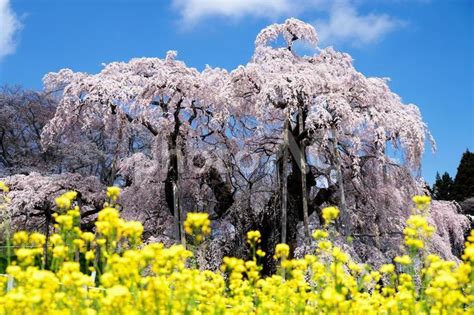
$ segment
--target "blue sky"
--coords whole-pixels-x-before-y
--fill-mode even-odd
[[[75,70],[95,73],[101,69],[101,64],[113,61],[126,61],[134,57],[164,57],[167,50],[173,49],[179,52],[178,57],[189,65],[201,69],[207,64],[230,69],[247,62],[252,55],[254,39],[260,29],[273,22],[282,22],[286,17],[294,16],[314,24],[322,40],[320,47],[331,45],[352,55],[357,69],[368,76],[391,77],[391,89],[399,94],[405,102],[417,104],[437,142],[438,150],[434,155],[427,149],[424,158],[422,172],[427,181],[432,182],[437,171],[448,171],[453,177],[462,154],[467,148],[474,149],[474,0],[382,0],[378,1],[358,0],[259,0],[132,0],[0,0],[0,84],[19,84],[27,88],[42,89],[42,75],[66,67]]]

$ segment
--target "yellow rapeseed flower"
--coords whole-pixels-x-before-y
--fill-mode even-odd
[[[63,244],[63,241],[62,237],[58,234],[53,234],[52,236],[51,234],[50,240],[51,244],[55,245],[59,245]]]
[[[61,210],[69,210],[71,207],[72,203],[75,199],[77,196],[77,192],[72,191],[68,191],[55,199],[56,206]]]
[[[85,259],[89,261],[93,260],[95,257],[95,255],[93,251],[87,251],[85,254]]]
[[[431,201],[431,199],[429,196],[423,195],[425,196],[418,195],[416,197],[415,195],[412,199],[416,206],[418,210],[425,211],[427,210]]]
[[[380,270],[381,273],[385,274],[389,274],[394,272],[395,270],[395,266],[392,264],[385,264],[381,266],[379,270]]]
[[[286,259],[289,255],[290,250],[288,245],[286,244],[277,244],[275,250],[275,259]]]
[[[68,251],[67,247],[66,247],[62,245],[58,245],[53,248],[53,257],[58,258],[66,258]]]
[[[327,207],[322,209],[322,214],[324,221],[324,225],[326,226],[330,224],[338,217],[339,213],[339,209],[336,207]]]
[[[394,258],[394,261],[402,265],[408,265],[412,263],[412,262],[411,258],[407,255],[402,255],[404,256],[398,256]]]
[[[0,181],[0,191],[2,191],[6,193],[10,192],[9,191],[9,188],[4,182]]]
[[[188,213],[186,219],[184,223],[184,227],[186,234],[194,236],[199,243],[204,237],[210,234],[211,230],[210,226],[211,222],[209,219],[209,215],[206,213],[199,212],[201,213]]]
[[[312,235],[313,239],[318,240],[323,239],[328,237],[328,232],[326,231],[317,229],[317,230],[314,231]]]
[[[69,191],[65,193],[62,196],[70,200],[71,202],[76,199],[77,195],[77,192],[75,191]]]
[[[333,258],[337,261],[339,262],[346,263],[347,262],[349,258],[347,254],[342,251],[342,249],[336,246],[337,247],[333,247],[332,254]]]
[[[55,198],[55,202],[56,204],[59,209],[64,210],[70,209],[71,205],[71,200],[63,196],[62,196]]]
[[[67,215],[58,215],[55,219],[55,220],[59,227],[64,229],[68,230],[72,229],[74,221],[73,217],[69,215],[65,214]]]
[[[121,193],[121,189],[119,187],[113,186],[112,187],[108,187],[107,190],[106,195],[115,202],[117,200]]]
[[[43,234],[35,232],[36,233],[32,233],[29,237],[29,243],[33,246],[42,246],[45,244],[46,238]]]
[[[136,239],[140,239],[142,234],[144,230],[143,226],[141,222],[135,221],[129,221],[124,223],[123,228],[123,233],[125,237]]]
[[[407,221],[407,225],[403,232],[405,236],[405,244],[409,247],[413,249],[419,250],[425,247],[425,242],[435,231],[434,227],[429,225],[425,216],[421,215],[411,215]]]
[[[24,231],[19,231],[14,234],[13,237],[12,242],[13,240],[13,244],[17,246],[27,244],[29,239],[28,234]]]
[[[260,243],[261,239],[261,235],[259,231],[251,231],[247,232],[247,243],[252,245],[256,245],[256,244]]]
[[[88,242],[92,242],[94,240],[95,236],[93,233],[89,232],[83,232],[81,236],[84,241]]]

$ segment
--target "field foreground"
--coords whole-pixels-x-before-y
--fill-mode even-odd
[[[426,245],[435,229],[426,222],[430,199],[422,196],[413,197],[416,207],[407,222],[405,230],[405,255],[394,257],[394,264],[383,265],[378,271],[354,261],[330,240],[336,232],[332,225],[340,212],[336,207],[324,208],[325,229],[313,231],[313,237],[317,248],[314,254],[301,259],[289,259],[289,247],[285,244],[277,245],[274,259],[279,261],[278,273],[270,277],[261,277],[261,260],[266,253],[259,249],[261,234],[257,231],[250,231],[247,235],[250,259],[225,258],[219,272],[200,270],[191,250],[204,245],[210,230],[210,221],[205,213],[189,213],[184,228],[192,242],[186,247],[177,244],[166,249],[161,243],[141,244],[143,228],[139,222],[121,220],[116,202],[121,190],[112,186],[107,192],[108,201],[98,216],[95,233],[81,231],[79,227],[80,212],[74,201],[76,194],[71,191],[55,199],[59,214],[55,216],[54,234],[48,236],[38,233],[17,232],[12,237],[14,252],[4,275],[0,279],[0,314],[276,314],[471,314],[474,310],[474,231],[468,236],[462,262],[447,261],[426,252]],[[9,189],[4,185],[0,185],[0,195]]]

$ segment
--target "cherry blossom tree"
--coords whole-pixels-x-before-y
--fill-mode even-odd
[[[192,156],[206,151],[206,147],[215,143],[212,139],[220,129],[225,128],[229,107],[225,95],[228,74],[225,70],[208,68],[201,72],[186,66],[183,62],[175,60],[176,52],[170,50],[165,59],[151,58],[132,59],[129,63],[115,62],[108,65],[99,73],[94,75],[74,72],[68,69],[46,75],[44,80],[47,91],[63,90],[63,94],[55,116],[43,131],[43,143],[46,147],[80,127],[81,131],[92,130],[108,140],[105,144],[113,157],[112,167],[115,174],[118,169],[119,161],[130,154],[129,144],[136,145],[139,140],[131,138],[133,134],[144,133],[152,142],[153,150],[149,153],[154,159],[164,161],[167,165],[164,189],[167,204],[172,213],[181,209],[179,202],[180,188],[180,175],[185,171],[180,169],[183,156]],[[176,213],[177,217],[182,221],[182,214]]]
[[[275,156],[281,145],[285,148],[292,145],[286,142],[285,129],[289,128],[289,137],[295,144],[292,154],[279,159],[280,177],[284,188],[288,180],[288,190],[283,189],[281,208],[289,207],[288,217],[305,219],[320,202],[336,201],[341,209],[339,225],[341,232],[347,235],[351,234],[351,216],[346,199],[346,185],[362,187],[367,180],[366,171],[372,172],[378,178],[391,175],[389,169],[392,164],[415,171],[419,168],[426,138],[431,137],[417,107],[411,104],[404,104],[398,96],[390,90],[385,78],[368,78],[354,68],[351,57],[345,53],[338,52],[331,48],[317,49],[317,33],[312,26],[295,19],[288,19],[282,24],[274,24],[262,30],[255,41],[256,47],[252,59],[247,65],[239,67],[231,73],[238,107],[245,108],[247,113],[258,121],[253,137],[258,138],[268,154]],[[308,202],[306,190],[310,190],[321,176],[330,182],[330,174],[336,174],[337,189],[319,189],[321,194]],[[319,51],[313,56],[300,56],[295,51],[296,41],[303,41]],[[282,234],[288,229],[288,243],[296,242],[296,227],[298,220],[283,221]],[[402,155],[403,163],[395,163],[389,153]],[[283,47],[272,47],[271,42],[277,42],[282,38],[285,43]],[[312,171],[305,176],[301,172],[302,166]],[[291,173],[287,175],[287,162],[291,163]],[[289,201],[285,200],[287,191]]]
[[[82,137],[94,139],[104,157],[104,166],[110,183],[121,179],[124,186],[124,207],[130,209],[131,216],[143,217],[150,235],[169,232],[167,228],[154,229],[152,225],[159,221],[161,226],[169,226],[170,218],[163,216],[164,205],[177,220],[174,226],[180,226],[184,214],[177,211],[214,209],[217,231],[208,249],[226,248],[231,254],[244,244],[245,234],[250,229],[261,229],[263,249],[268,253],[266,265],[271,265],[272,250],[277,242],[288,242],[292,250],[309,246],[309,228],[322,224],[321,208],[327,205],[338,205],[342,212],[336,227],[342,237],[353,236],[361,248],[373,247],[386,252],[395,248],[397,243],[386,239],[401,232],[404,220],[409,213],[411,196],[424,192],[418,174],[426,139],[432,139],[417,107],[404,101],[389,89],[389,79],[367,77],[356,70],[349,55],[330,48],[319,49],[317,31],[310,25],[296,19],[288,19],[284,23],[271,25],[261,31],[256,38],[254,54],[248,63],[231,71],[207,67],[201,72],[176,59],[176,52],[170,51],[165,58],[142,58],[107,64],[98,74],[87,74],[65,69],[46,75],[44,79],[46,91],[60,94],[61,98],[55,115],[43,130],[42,141],[44,148],[60,144],[86,151],[73,146]],[[452,215],[453,226],[465,227],[462,216]],[[314,50],[312,57],[298,54],[302,47]]]

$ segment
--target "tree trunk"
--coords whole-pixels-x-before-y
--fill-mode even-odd
[[[302,192],[303,220],[305,237],[307,242],[310,242],[309,222],[308,215],[308,198],[306,178],[307,169],[305,157],[306,157],[304,139],[300,139],[300,158],[301,174]],[[303,111],[301,107],[299,107],[298,120],[299,118],[299,133],[301,136],[304,130],[304,126]]]
[[[219,218],[223,216],[226,212],[233,204],[235,200],[232,192],[232,188],[231,184],[227,182],[222,179],[220,174],[215,167],[210,167],[209,169],[203,176],[206,184],[210,187],[217,202],[215,209],[216,214]]]
[[[288,139],[289,117],[287,116],[285,120],[284,127],[284,140],[282,162],[282,176],[281,181],[282,179],[281,204],[281,243],[287,243],[287,213],[288,191],[287,187],[288,175]]]
[[[345,193],[343,181],[343,177],[339,152],[338,148],[338,144],[337,133],[335,129],[332,130],[333,142],[333,152],[336,166],[337,178],[339,189],[339,194],[340,200],[339,204],[340,212],[340,217],[339,221],[341,226],[342,234],[346,236],[350,234],[351,228],[350,217],[346,205]]]
[[[48,256],[48,250],[50,234],[50,226],[52,217],[51,213],[51,209],[47,206],[46,205],[45,212],[45,242],[43,250],[43,268],[45,269],[49,268],[48,263],[49,265]]]
[[[176,228],[177,232],[177,239],[180,240],[181,244],[186,247],[186,239],[184,231],[184,215],[179,202],[179,196],[180,190],[179,183],[180,171],[181,155],[180,140],[178,135],[176,147],[176,175],[173,192],[174,201],[174,205],[175,223],[177,224]]]

